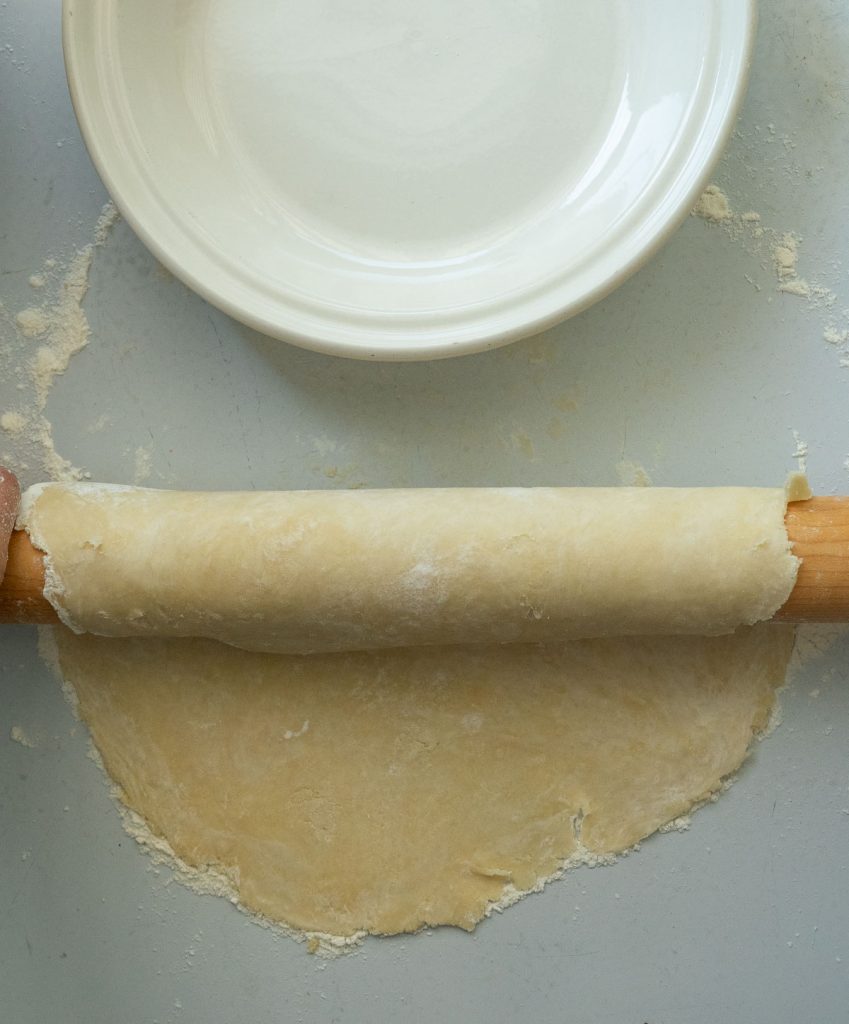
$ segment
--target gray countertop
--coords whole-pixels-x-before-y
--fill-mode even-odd
[[[93,337],[52,389],[47,410],[58,450],[97,479],[131,483],[149,461],[151,486],[216,488],[516,484],[596,485],[629,482],[640,467],[658,485],[779,484],[805,448],[812,485],[817,493],[849,493],[849,370],[845,348],[824,340],[849,328],[849,183],[849,10],[843,0],[764,0],[750,94],[738,128],[715,177],[737,212],[759,212],[766,234],[758,240],[750,222],[716,226],[692,217],[658,256],[619,291],[581,316],[535,339],[493,353],[433,364],[372,365],[325,358],[258,336],[205,304],[162,269],[121,221],[94,255],[85,306]],[[450,930],[366,943],[359,954],[328,964],[258,926],[219,899],[192,895],[155,868],[123,832],[99,770],[87,756],[87,738],[37,654],[35,630],[4,627],[0,656],[0,1015],[11,1024],[201,1021],[572,1021],[671,1024],[849,1021],[849,696],[849,635],[839,630],[805,630],[777,734],[759,746],[728,794],[696,815],[690,831],[653,838],[614,867],[577,871],[468,934]],[[69,103],[61,58],[57,0],[9,0],[0,7],[0,181],[0,297],[10,313],[36,302],[28,277],[90,241],[106,194],[85,153]],[[814,290],[811,299],[780,293],[770,250],[772,232],[799,235],[798,272]],[[0,382],[0,413],[18,400],[12,378]],[[15,724],[35,743],[30,748],[9,738]],[[12,436],[0,438],[0,453],[16,451]],[[30,460],[24,477],[42,475]]]

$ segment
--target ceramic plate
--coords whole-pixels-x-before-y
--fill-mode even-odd
[[[754,28],[753,0],[145,0],[64,0],[64,44],[72,98],[90,153],[119,208],[154,254],[184,281],[224,311],[263,332],[324,352],[371,359],[432,359],[490,348],[542,329],[581,310],[616,286],[656,249],[691,208],[726,138],[743,91]]]

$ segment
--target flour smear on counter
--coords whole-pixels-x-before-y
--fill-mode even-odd
[[[15,406],[0,411],[0,441],[8,442],[8,449],[0,447],[0,460],[24,480],[49,479],[67,481],[85,479],[86,472],[61,455],[55,447],[52,425],[46,411],[49,394],[57,377],[65,373],[72,358],[88,344],[91,332],[83,304],[89,285],[89,275],[96,248],[104,246],[119,215],[114,205],[107,202],[96,222],[92,241],[74,253],[62,268],[54,258],[46,260],[41,271],[29,276],[29,285],[43,301],[11,313],[0,303],[0,323],[3,329],[0,345],[0,376],[15,380],[20,399]]]
[[[756,211],[736,212],[730,199],[717,184],[711,184],[704,190],[692,212],[710,226],[719,227],[732,239],[741,243],[748,254],[764,268],[773,270],[776,282],[775,290],[780,294],[806,300],[808,308],[819,320],[823,339],[838,350],[840,365],[849,368],[849,308],[842,308],[837,293],[818,279],[811,276],[802,276],[799,265],[804,241],[802,237],[790,230],[778,230],[764,224],[762,216]],[[747,274],[746,278],[758,292],[763,289]]]

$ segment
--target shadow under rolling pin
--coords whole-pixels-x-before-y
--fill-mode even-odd
[[[849,622],[849,497],[816,497],[788,504],[785,520],[788,536],[794,552],[802,561],[794,588],[786,603],[774,616],[775,620],[794,623],[809,622],[832,623]],[[44,568],[42,552],[32,546],[28,535],[23,531],[14,531],[11,539],[6,574],[0,585],[0,623],[54,624],[59,622],[57,614],[44,596]]]

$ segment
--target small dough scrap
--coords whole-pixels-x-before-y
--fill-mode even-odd
[[[741,765],[754,734],[765,728],[792,649],[793,630],[767,623],[731,636],[598,639],[547,645],[436,647],[302,657],[243,652],[209,640],[103,639],[56,629],[60,670],[76,691],[80,709],[122,798],[189,866],[226,875],[243,907],[299,930],[346,937],[363,933],[392,934],[445,923],[469,929],[492,909],[539,885],[571,862],[621,852],[711,795]]]
[[[249,650],[309,653],[430,645],[545,642],[592,636],[723,634],[771,617],[789,597],[798,568],[783,525],[787,498],[784,489],[563,488],[191,493],[87,484],[32,487],[24,497],[20,522],[47,557],[47,597],[71,630],[109,636],[194,636],[220,640]]]

